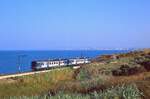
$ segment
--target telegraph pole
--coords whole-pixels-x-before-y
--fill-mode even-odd
[[[21,58],[23,58],[27,56],[25,55],[18,55],[18,73],[21,73]]]

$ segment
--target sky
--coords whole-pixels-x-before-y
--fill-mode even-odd
[[[146,48],[150,47],[150,0],[0,0],[0,50],[50,50],[81,49],[88,49],[111,48]]]

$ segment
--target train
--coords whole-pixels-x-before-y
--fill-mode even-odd
[[[83,64],[87,64],[91,62],[89,58],[72,58],[70,59],[54,59],[42,60],[38,60],[32,61],[31,65],[32,71],[46,70],[49,69],[56,68],[67,67],[71,66],[69,67],[74,66],[75,66]]]

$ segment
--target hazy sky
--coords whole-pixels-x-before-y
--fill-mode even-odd
[[[150,0],[0,0],[0,50],[31,50],[29,49],[36,50],[69,49],[99,48],[114,48],[118,47],[129,48],[137,48],[150,47]]]

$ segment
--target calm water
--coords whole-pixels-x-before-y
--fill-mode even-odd
[[[0,51],[0,74],[7,74],[14,73],[18,72],[18,56],[23,56],[20,59],[21,68],[21,72],[30,71],[31,71],[31,61],[36,60],[42,59],[59,58],[67,58],[80,57],[81,55],[87,57],[93,58],[99,55],[106,54],[121,53],[128,52],[124,50],[121,51],[119,50],[104,51],[100,50],[102,51]]]

